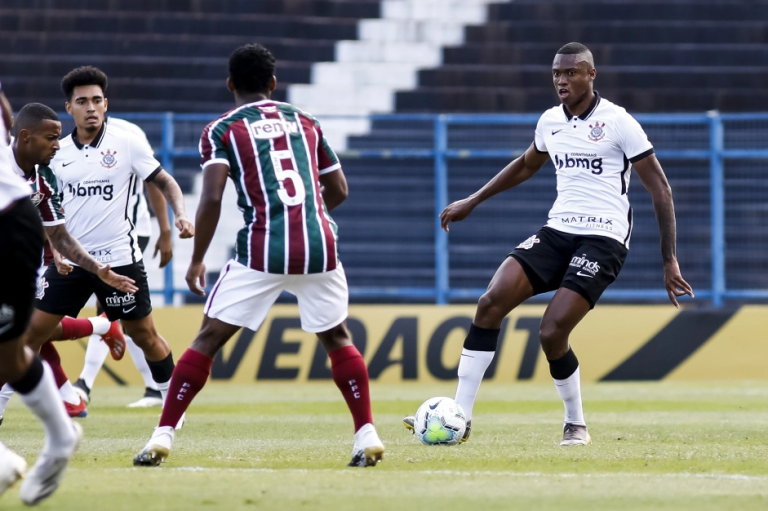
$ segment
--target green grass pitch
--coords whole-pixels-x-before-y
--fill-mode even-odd
[[[545,510],[673,510],[768,509],[768,383],[721,384],[654,383],[642,384],[596,384],[583,386],[586,416],[594,442],[590,447],[559,448],[562,406],[552,385],[492,384],[482,386],[470,442],[456,447],[425,447],[404,430],[399,420],[429,397],[453,394],[454,385],[373,385],[376,424],[387,447],[386,460],[374,469],[345,468],[351,456],[352,423],[341,397],[332,382],[307,384],[208,385],[193,404],[167,464],[159,468],[132,468],[132,456],[141,448],[157,422],[159,408],[135,410],[124,407],[141,393],[137,388],[95,388],[88,418],[81,420],[86,436],[60,490],[39,509],[88,511],[211,510],[333,510],[424,509],[486,511],[498,509]],[[42,428],[16,397],[7,411],[0,438],[32,463],[42,443]],[[16,486],[0,498],[2,510],[22,509]]]

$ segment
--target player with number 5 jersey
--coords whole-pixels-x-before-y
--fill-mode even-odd
[[[134,466],[157,466],[168,457],[175,437],[174,427],[209,378],[215,355],[241,327],[256,331],[283,290],[297,296],[302,329],[317,335],[330,357],[332,377],[344,397],[352,415],[355,429],[351,466],[375,466],[383,457],[384,447],[372,422],[367,368],[361,355],[352,342],[345,323],[348,309],[348,292],[345,274],[337,254],[337,227],[328,213],[347,198],[347,184],[340,163],[324,137],[317,119],[291,105],[269,99],[276,86],[274,57],[264,46],[254,44],[240,47],[230,56],[228,87],[234,94],[237,107],[209,124],[201,134],[200,149],[203,171],[203,186],[196,218],[196,235],[194,251],[186,279],[191,292],[204,296],[205,276],[204,258],[220,218],[223,191],[228,178],[234,182],[245,226],[237,234],[235,257],[223,268],[205,306],[203,324],[191,346],[179,360],[170,383],[170,393],[176,397],[165,402],[160,421],[147,444],[134,458]]]

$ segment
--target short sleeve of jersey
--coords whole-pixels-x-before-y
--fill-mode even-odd
[[[65,223],[65,216],[61,206],[61,197],[58,186],[58,181],[50,168],[46,166],[40,165],[38,169],[39,181],[38,196],[35,201],[44,226],[53,226]]]
[[[318,171],[320,175],[326,174],[337,170],[342,167],[336,154],[330,146],[323,134],[319,125],[316,125],[320,141],[318,148]]]
[[[544,130],[543,126],[544,122],[544,114],[539,119],[535,131],[534,146],[535,150],[539,153],[546,153],[548,152],[544,138]]]
[[[629,161],[634,163],[654,153],[654,149],[642,127],[629,113],[622,111],[622,113],[616,116],[616,139],[620,147]]]
[[[199,150],[201,157],[201,166],[203,169],[211,164],[218,163],[230,166],[228,154],[223,138],[226,131],[226,124],[222,122],[213,122],[204,128],[199,145]]]
[[[132,133],[123,130],[127,141],[130,153],[132,171],[143,180],[151,180],[160,169],[161,165],[154,156],[154,152],[148,142]]]

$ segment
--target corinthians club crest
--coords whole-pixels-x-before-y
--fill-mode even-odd
[[[109,169],[115,166],[117,162],[115,155],[116,155],[116,151],[112,151],[108,149],[106,152],[101,152],[102,156],[101,165],[105,168]]]
[[[589,125],[591,130],[588,136],[589,139],[595,142],[599,141],[605,137],[605,132],[603,128],[605,125],[605,123],[600,123],[599,121],[595,121],[595,123]]]

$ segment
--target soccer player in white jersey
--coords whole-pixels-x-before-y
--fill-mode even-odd
[[[624,109],[599,96],[592,88],[596,73],[591,52],[581,43],[568,43],[557,52],[552,65],[553,83],[562,104],[545,111],[537,124],[534,142],[523,155],[509,164],[477,192],[446,207],[440,215],[442,227],[448,232],[450,222],[462,221],[483,201],[530,178],[551,158],[556,168],[558,196],[549,214],[547,225],[517,246],[499,268],[478,303],[476,314],[465,341],[458,369],[459,382],[455,398],[471,420],[474,404],[481,381],[494,356],[502,321],[509,312],[533,295],[557,290],[543,316],[539,336],[557,391],[565,405],[565,418],[561,446],[591,444],[582,409],[579,363],[569,344],[569,334],[595,305],[603,292],[617,277],[626,257],[632,228],[632,211],[627,198],[631,164],[651,196],[660,232],[665,287],[670,300],[677,307],[677,296],[694,294],[681,274],[676,257],[676,225],[671,189],[643,129]],[[404,425],[413,430],[413,417],[405,417]]]
[[[58,488],[69,461],[76,451],[82,436],[82,428],[70,419],[60,398],[51,370],[26,344],[25,334],[33,308],[39,262],[43,250],[44,234],[41,219],[31,199],[32,188],[12,170],[8,148],[12,109],[0,88],[0,230],[0,267],[6,269],[3,284],[0,288],[0,379],[10,382],[12,387],[20,394],[21,399],[42,422],[45,430],[45,444],[34,467],[27,475],[19,495],[25,504],[34,505],[48,497]],[[24,459],[0,443],[0,495],[25,475],[27,465]]]
[[[42,344],[64,315],[76,316],[92,294],[96,294],[110,321],[120,319],[126,331],[143,351],[155,381],[163,394],[166,390],[175,364],[168,344],[157,332],[152,318],[149,291],[141,254],[128,210],[136,180],[152,181],[160,189],[176,215],[175,223],[181,238],[193,237],[194,229],[185,212],[182,193],[178,185],[156,160],[152,150],[145,141],[131,133],[105,123],[107,76],[95,67],[86,66],[71,71],[62,79],[62,89],[67,99],[66,108],[75,120],[75,130],[60,142],[60,150],[50,165],[58,180],[69,231],[97,261],[111,264],[113,271],[134,280],[139,290],[135,293],[123,293],[98,281],[72,261],[67,261],[75,267],[71,273],[62,276],[55,268],[49,268],[40,282],[30,326],[30,346]]]
[[[186,280],[191,291],[204,297],[205,275],[204,258],[219,221],[223,191],[229,177],[239,192],[237,204],[245,222],[237,237],[235,258],[227,263],[207,300],[201,331],[180,359],[169,388],[172,398],[165,401],[159,424],[143,449],[134,457],[134,466],[157,466],[168,457],[174,440],[174,426],[207,382],[215,355],[242,326],[257,331],[283,289],[297,296],[302,329],[316,334],[330,356],[332,377],[348,405],[354,426],[353,456],[349,466],[375,466],[382,458],[385,449],[373,425],[367,368],[361,354],[351,341],[345,322],[348,312],[348,292],[345,274],[338,258],[336,226],[328,212],[346,200],[348,188],[340,163],[327,141],[317,120],[290,104],[269,99],[276,86],[274,57],[264,46],[252,44],[237,48],[230,57],[228,85],[237,107],[207,125],[199,140],[203,171],[203,187],[195,222],[199,230]]]
[[[91,398],[90,394],[96,378],[104,363],[109,352],[108,348],[99,335],[91,335],[88,341],[83,368],[78,380],[73,385],[75,390],[85,403],[89,403]],[[149,183],[145,189],[158,223],[159,236],[154,249],[154,257],[160,254],[160,268],[164,268],[173,257],[171,230],[167,212],[167,205],[162,193],[157,187]],[[140,399],[127,406],[132,408],[158,406],[162,406],[162,397],[141,349],[133,341],[130,336],[125,336],[126,347],[145,384],[145,391]],[[152,233],[151,219],[144,194],[144,182],[136,179],[133,197],[128,207],[131,220],[134,224],[139,248],[144,254]],[[110,116],[105,118],[106,123],[132,133],[149,144],[146,134],[137,124]],[[100,305],[96,313],[102,312]]]

